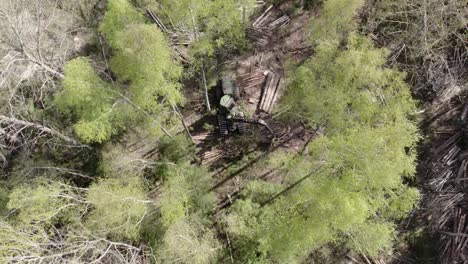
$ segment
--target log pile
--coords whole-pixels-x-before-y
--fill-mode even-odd
[[[242,89],[247,89],[263,85],[265,81],[266,77],[263,72],[259,71],[253,71],[255,72],[243,75],[241,75],[238,79],[238,83],[239,87],[242,87]]]
[[[268,71],[266,75],[266,79],[261,98],[259,106],[259,110],[264,112],[266,113],[270,113],[273,108],[273,106],[276,101],[281,79],[281,75],[272,71]]]
[[[287,15],[281,15],[275,19],[275,11],[272,5],[271,5],[258,17],[254,20],[249,30],[248,31],[248,35],[250,39],[255,43],[257,47],[262,48],[269,43],[269,39],[271,35],[271,32],[286,25],[290,22],[290,17]]]
[[[160,18],[151,10],[148,9],[146,10],[147,14],[163,32],[167,33],[168,31],[168,30]]]
[[[288,15],[284,15],[271,22],[268,26],[269,29],[274,29],[279,27],[283,27],[289,23],[290,21],[290,19]]]
[[[215,150],[208,151],[203,153],[201,157],[201,164],[205,166],[211,164],[224,157],[224,153],[223,151],[218,149],[213,149]]]
[[[468,164],[468,148],[466,144],[468,137],[468,102],[466,102],[467,94],[460,95],[461,88],[457,86],[450,86],[440,94],[440,98],[431,107],[432,111],[426,124],[433,129],[433,143],[427,154],[428,160],[423,166],[428,172],[428,179],[424,180],[424,184],[430,191],[424,202],[424,207],[429,208],[427,217],[431,222],[431,229],[439,238],[439,245],[442,263],[468,263],[468,221],[467,216],[468,212],[467,191],[466,185],[468,180],[467,170]]]
[[[207,141],[215,140],[217,138],[215,134],[212,132],[203,132],[205,133],[194,134],[192,137],[195,142],[196,145],[203,143]]]
[[[254,28],[250,28],[247,33],[249,39],[258,47],[262,47],[266,46],[269,42],[270,34],[270,32],[263,29]]]
[[[271,5],[255,20],[252,24],[252,28],[261,28],[266,20],[272,15],[272,13],[273,5]]]

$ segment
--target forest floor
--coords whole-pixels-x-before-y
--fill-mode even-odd
[[[248,36],[252,46],[250,51],[239,57],[235,57],[224,63],[224,69],[225,75],[218,77],[228,76],[232,77],[241,89],[241,97],[238,103],[250,118],[262,118],[267,122],[274,132],[274,138],[266,128],[253,125],[249,125],[249,133],[242,135],[235,134],[228,137],[218,136],[216,116],[211,114],[207,115],[205,110],[199,106],[202,99],[199,95],[190,111],[190,106],[183,112],[191,112],[184,118],[199,150],[197,154],[201,163],[209,167],[212,171],[215,184],[212,189],[218,197],[218,210],[227,206],[235,199],[246,184],[254,179],[266,179],[276,182],[283,181],[274,171],[257,166],[275,151],[301,152],[316,133],[309,130],[302,124],[293,127],[284,125],[277,121],[283,110],[278,108],[277,104],[285,90],[285,68],[288,63],[300,64],[311,55],[313,51],[309,39],[307,24],[313,12],[300,9],[294,9],[292,2],[287,2],[277,7],[261,7],[251,20],[251,25]],[[272,99],[269,111],[262,108],[260,104],[265,91],[266,72],[274,73],[275,78],[279,79],[275,95]],[[217,104],[212,100],[213,105]]]

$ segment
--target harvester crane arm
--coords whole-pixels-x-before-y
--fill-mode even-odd
[[[267,122],[262,119],[258,119],[242,118],[238,118],[234,117],[230,119],[233,120],[231,121],[242,123],[247,123],[259,125],[263,126],[271,133],[273,137],[275,137],[275,133],[274,132],[271,128],[267,123]]]

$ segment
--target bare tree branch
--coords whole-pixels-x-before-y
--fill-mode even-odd
[[[66,136],[56,130],[40,124],[35,123],[17,119],[17,118],[8,117],[0,114],[0,124],[3,123],[7,124],[11,126],[11,125],[21,127],[18,129],[23,129],[29,127],[33,128],[40,131],[50,135],[55,136],[67,142],[77,145],[81,145],[82,144],[76,141],[76,140]],[[0,135],[5,134],[5,130],[0,130]]]

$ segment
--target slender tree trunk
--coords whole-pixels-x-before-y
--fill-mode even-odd
[[[175,112],[176,112],[179,117],[184,128],[184,129],[189,137],[194,144],[195,142],[195,141],[192,136],[189,130],[187,125],[186,124],[182,114],[181,113],[179,109],[176,105],[173,105],[173,108]]]
[[[245,5],[242,9],[242,18],[244,26],[246,25],[246,10]]]
[[[207,107],[207,111],[210,112],[211,112],[211,106],[210,106],[208,90],[206,78],[205,71],[204,63],[202,61],[201,66],[202,80],[204,88],[205,98],[205,102]]]
[[[202,58],[201,67],[201,71],[202,83],[205,95],[205,102],[207,109],[207,111],[211,112],[211,108],[209,100],[208,90],[206,76],[205,67],[203,59]],[[192,9],[188,9],[190,10],[192,23],[193,30],[195,41],[198,41],[199,39],[198,29],[197,29],[194,15]]]

